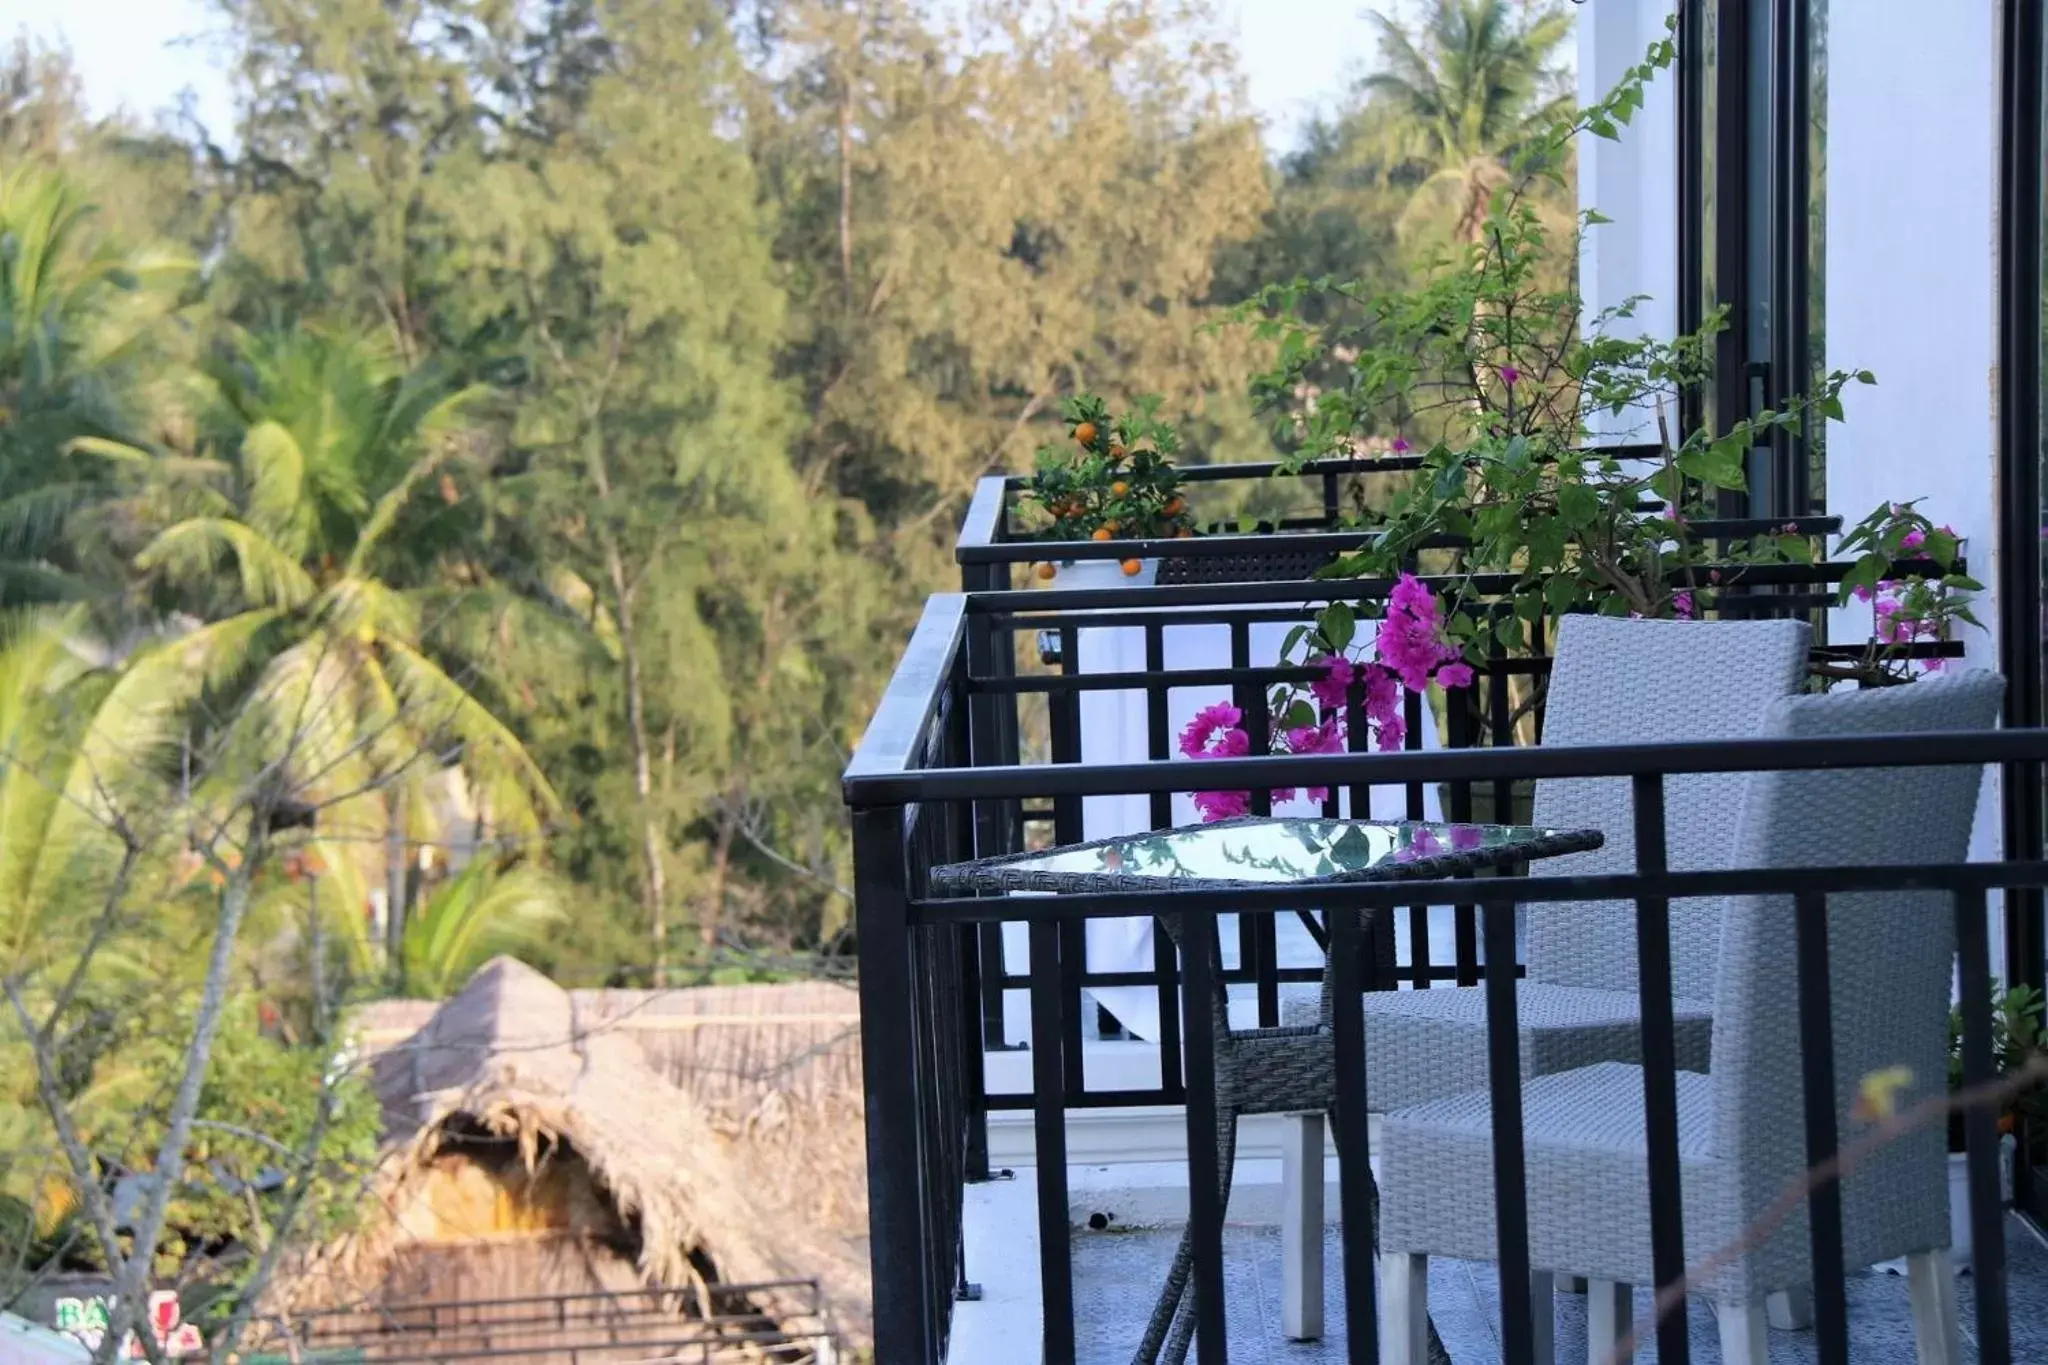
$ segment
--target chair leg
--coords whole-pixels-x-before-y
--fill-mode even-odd
[[[1716,1304],[1723,1365],[1768,1365],[1767,1313],[1762,1300],[1752,1301],[1723,1301]]]
[[[1633,1299],[1631,1285],[1589,1278],[1586,1282],[1588,1310],[1588,1365],[1631,1365],[1633,1353],[1617,1357],[1614,1350],[1631,1332]]]
[[[1283,1334],[1292,1341],[1321,1339],[1324,1329],[1324,1118],[1320,1112],[1282,1115],[1282,1191],[1280,1305]]]
[[[1429,1323],[1427,1301],[1428,1256],[1414,1253],[1382,1253],[1380,1260],[1382,1333],[1381,1365],[1424,1365],[1429,1358]]]
[[[1943,1249],[1912,1254],[1907,1257],[1908,1283],[1919,1365],[1956,1365],[1959,1360],[1959,1315],[1955,1274],[1948,1250]]]
[[[1534,1365],[1556,1365],[1555,1330],[1556,1315],[1553,1273],[1538,1270],[1531,1273],[1531,1298],[1533,1357]]]
[[[1811,1286],[1797,1286],[1771,1295],[1766,1301],[1768,1325],[1775,1330],[1810,1330],[1814,1324]]]
[[[1197,1294],[1191,1281],[1192,1267],[1191,1238],[1185,1233],[1181,1245],[1188,1254],[1188,1274],[1183,1279],[1184,1290],[1180,1293],[1163,1350],[1155,1358],[1164,1365],[1185,1365],[1196,1330]],[[1238,1114],[1232,1110],[1220,1112],[1218,1117],[1219,1207],[1226,1218],[1233,1180]]]

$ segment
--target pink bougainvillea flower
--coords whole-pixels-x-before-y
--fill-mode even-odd
[[[1925,532],[1921,529],[1916,527],[1909,530],[1901,540],[1901,548],[1909,550],[1918,549],[1924,546],[1927,538]]]
[[[1693,619],[1695,612],[1695,605],[1693,595],[1688,591],[1681,590],[1673,594],[1673,607],[1674,613],[1679,619],[1686,620]]]
[[[1480,846],[1484,839],[1484,832],[1480,827],[1471,825],[1453,825],[1449,831],[1451,848],[1460,851],[1468,851]]]
[[[1192,797],[1193,803],[1204,822],[1212,822],[1245,816],[1250,813],[1250,792],[1195,792]]]
[[[1798,534],[1798,527],[1796,522],[1788,522],[1783,525],[1782,529],[1785,534]]]
[[[1340,710],[1345,706],[1354,672],[1352,661],[1340,656],[1319,656],[1308,660],[1308,667],[1323,669],[1322,676],[1310,682],[1310,691],[1318,703],[1326,708]]]
[[[1291,754],[1332,754],[1345,752],[1345,737],[1341,719],[1334,716],[1318,725],[1289,729],[1285,734],[1287,752]],[[1305,793],[1308,800],[1320,802],[1328,798],[1328,788],[1308,788]],[[1275,801],[1286,799],[1275,793]]]
[[[1514,365],[1502,365],[1499,370],[1500,379],[1505,386],[1511,389],[1518,383],[1521,377],[1520,371]]]
[[[1182,755],[1191,758],[1238,756],[1248,751],[1249,739],[1240,728],[1242,713],[1240,709],[1227,703],[1216,703],[1201,710],[1192,718],[1180,737],[1179,744]],[[1235,754],[1227,753],[1234,743]]]
[[[1463,662],[1445,664],[1436,671],[1435,678],[1438,683],[1447,688],[1462,688],[1470,686],[1474,679],[1474,672],[1470,665]]]
[[[1852,590],[1852,595],[1860,601],[1866,603],[1871,602],[1875,594],[1872,588],[1866,584],[1858,584]]]
[[[1708,575],[1710,583],[1719,584],[1722,580],[1721,572],[1717,569],[1709,571]]]
[[[1412,574],[1403,574],[1390,594],[1388,614],[1381,620],[1374,647],[1380,665],[1394,671],[1404,686],[1413,691],[1425,690],[1433,675],[1445,686],[1462,686],[1470,683],[1470,670],[1452,671],[1447,679],[1444,672],[1457,669],[1461,653],[1445,636],[1439,603],[1430,589]],[[1462,676],[1463,682],[1450,680]]]
[[[1402,454],[1408,452],[1412,447],[1405,437],[1396,436],[1391,443],[1390,451],[1395,454]]]

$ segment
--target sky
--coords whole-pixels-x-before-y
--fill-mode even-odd
[[[200,118],[218,135],[227,128],[232,112],[225,73],[203,38],[218,23],[205,0],[0,0],[0,37],[23,26],[32,36],[70,46],[94,113],[109,114],[122,107],[143,118],[174,106],[187,88],[195,94]],[[1330,107],[1368,63],[1375,44],[1363,11],[1372,7],[1393,8],[1383,0],[1225,0],[1222,13],[1236,26],[1251,99],[1267,120],[1267,143],[1278,151],[1292,145],[1295,132],[1320,107]]]

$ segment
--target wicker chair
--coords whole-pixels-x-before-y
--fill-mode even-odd
[[[1754,736],[1770,703],[1794,692],[1804,674],[1811,632],[1802,621],[1672,622],[1573,616],[1561,622],[1547,702],[1544,742],[1566,745]],[[1282,1291],[1283,1330],[1292,1338],[1322,1335],[1322,1159],[1325,1117],[1334,1107],[1336,1085],[1327,975],[1320,1001],[1288,1012],[1280,1028],[1232,1031],[1221,992],[1215,1001],[1221,1194],[1227,1208],[1240,1115],[1281,1114],[1296,1120],[1285,1140],[1286,1241]],[[1638,1057],[1632,916],[1612,907],[1532,906],[1529,982],[1521,992],[1525,1073]],[[1384,1110],[1486,1084],[1484,1002],[1480,987],[1366,994],[1369,1106]],[[1597,874],[1631,869],[1634,858],[1626,779],[1539,782],[1533,818],[1540,827],[1602,829],[1606,847],[1546,862],[1545,872]],[[1670,858],[1676,869],[1721,865],[1732,840],[1742,781],[1708,773],[1671,781],[1672,806],[1687,813],[1672,829]],[[1674,960],[1685,964],[1679,972],[1681,1064],[1705,1069],[1711,1023],[1707,1004],[1719,921],[1707,911],[1674,918]],[[1136,1358],[1137,1365],[1184,1361],[1193,1328],[1190,1243],[1185,1233]],[[1163,918],[1168,933],[1181,945],[1179,920]],[[1432,1335],[1431,1360],[1444,1359]]]
[[[1790,621],[1685,622],[1633,620],[1581,615],[1560,622],[1542,736],[1545,747],[1755,737],[1770,704],[1795,692],[1803,678],[1812,633],[1806,623]],[[1547,904],[1528,907],[1527,976],[1517,999],[1525,1077],[1640,1057],[1633,917],[1613,905]],[[1382,1113],[1487,1085],[1484,987],[1372,992],[1364,996],[1368,1106]],[[1551,779],[1536,784],[1532,821],[1540,828],[1599,828],[1606,837],[1602,848],[1545,862],[1544,875],[1601,875],[1633,870],[1636,853],[1627,779]],[[1321,1114],[1304,1112],[1285,1140],[1285,1207],[1301,1216],[1282,1230],[1286,1245],[1303,1249],[1289,1260],[1280,1294],[1289,1335],[1320,1335],[1322,1281],[1318,1269],[1322,1217],[1314,1171],[1299,1156],[1322,1150]],[[1743,790],[1739,773],[1675,777],[1668,785],[1670,866],[1680,870],[1726,866]],[[1679,1066],[1706,1070],[1711,1032],[1711,989],[1720,928],[1713,906],[1674,910],[1673,957]],[[1302,1026],[1315,1021],[1299,1006],[1283,1022]],[[1794,1321],[1800,1309],[1790,1302],[1781,1308]]]
[[[1789,897],[1741,897],[1724,902],[1716,973],[1712,1074],[1678,1074],[1684,1230],[1694,1256],[1731,1243],[1806,1168],[1793,923]],[[1524,1093],[1526,1184],[1539,1342],[1547,1338],[1552,1300],[1541,1289],[1551,1274],[1584,1275],[1593,1285],[1589,1360],[1604,1360],[1627,1322],[1628,1285],[1652,1283],[1641,1068],[1613,1061],[1529,1080]],[[1831,897],[1828,915],[1838,1114],[1845,1130],[1861,1077],[1903,1063],[1923,1085],[1943,1084],[1954,937],[1951,903],[1944,893],[1904,891]],[[1742,868],[1964,861],[1983,774],[1974,767],[1762,773],[1749,778],[1735,851]],[[1489,1094],[1479,1089],[1387,1114],[1380,1143],[1386,1365],[1415,1365],[1429,1254],[1490,1261],[1496,1253]],[[1943,1132],[1933,1129],[1892,1142],[1843,1181],[1845,1262],[1851,1269],[1906,1255],[1922,1365],[1947,1365],[1955,1359],[1956,1306],[1945,1254],[1949,1232]],[[1905,687],[1787,699],[1771,708],[1769,734],[1783,739],[1981,729],[1996,724],[2004,681],[1977,671],[1933,678]],[[1717,1300],[1725,1365],[1764,1365],[1767,1295],[1803,1284],[1809,1272],[1805,1207],[1701,1289]]]

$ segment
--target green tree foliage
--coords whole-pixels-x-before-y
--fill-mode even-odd
[[[489,952],[513,948],[570,981],[637,983],[783,970],[851,951],[849,863],[836,781],[923,595],[956,582],[949,541],[975,480],[1067,438],[1062,405],[1095,392],[1119,410],[1153,393],[1187,463],[1269,454],[1244,378],[1277,362],[1255,329],[1218,324],[1274,281],[1338,277],[1355,291],[1296,291],[1304,319],[1357,340],[1289,373],[1280,449],[1302,447],[1307,409],[1379,336],[1370,297],[1399,294],[1455,240],[1469,195],[1496,187],[1553,100],[1565,20],[1544,5],[1438,0],[1412,32],[1382,21],[1383,70],[1276,165],[1267,158],[1225,33],[1204,0],[788,0],[214,0],[235,76],[235,128],[168,132],[88,117],[65,57],[19,41],[0,61],[0,970],[28,1024],[1,1063],[0,1148],[45,1154],[1,1172],[0,1232],[60,1259],[111,1241],[94,1220],[105,1173],[147,1170],[181,1140],[231,1174],[174,1192],[156,1251],[189,1269],[202,1223],[252,1246],[287,1208],[288,1189],[256,1180],[263,1133],[327,1178],[360,1155],[361,1117],[328,1074],[337,1009],[365,991],[449,992]],[[85,1149],[68,1150],[48,1121],[67,1107],[92,1121]],[[1527,202],[1560,213],[1569,191],[1532,182]],[[306,1217],[339,1215],[308,1185]]]

